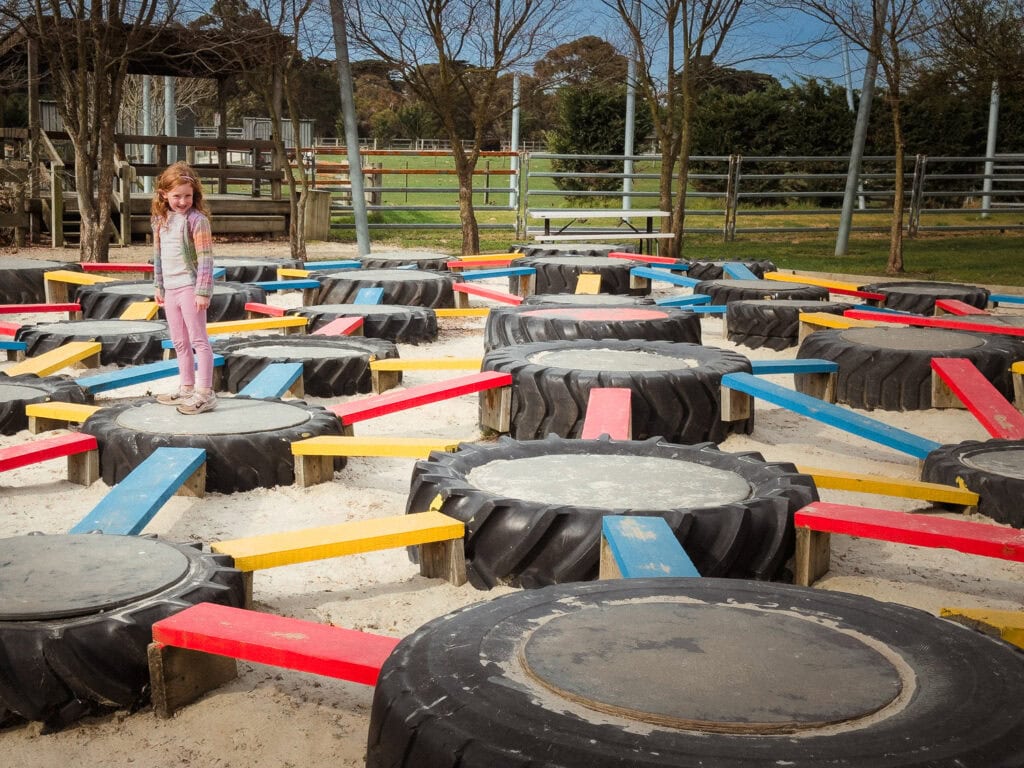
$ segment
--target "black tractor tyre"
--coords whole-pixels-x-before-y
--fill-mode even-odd
[[[368,731],[366,768],[780,768],[1017,768],[1024,763],[1024,711],[1017,705],[1024,682],[1024,656],[1010,645],[908,607],[836,591],[737,580],[666,578],[614,580],[514,592],[435,619],[404,638],[385,662],[375,688]],[[743,723],[740,714],[756,711],[763,701],[778,721],[801,707],[822,720],[837,712],[838,724],[780,732],[759,721]],[[884,703],[896,692],[897,700],[864,717],[845,690],[830,687],[840,677],[851,681],[847,688]],[[806,652],[825,663],[800,670]],[[763,632],[770,632],[780,640],[756,647]],[[835,694],[834,704],[817,694],[822,688]],[[810,689],[787,693],[808,678]],[[709,627],[721,627],[725,637],[717,637]]]
[[[699,280],[718,280],[726,277],[724,267],[730,261],[703,261],[698,260],[688,262],[687,276]],[[763,279],[765,273],[777,271],[777,266],[770,260],[756,260],[740,262],[745,266],[759,279]]]
[[[373,252],[367,255],[359,257],[363,269],[392,269],[404,266],[414,266],[418,269],[443,272],[448,270],[448,262],[454,260],[453,256],[437,252],[407,250]]]
[[[76,555],[67,567],[54,566],[54,576],[89,581],[93,570],[118,569],[149,574],[144,557],[169,562],[174,575],[151,583],[117,584],[123,591],[114,602],[105,590],[82,605],[61,609],[61,601],[55,598],[52,614],[35,606],[23,617],[15,609],[0,612],[0,722],[6,712],[24,720],[44,722],[44,732],[56,731],[83,716],[123,707],[133,711],[147,703],[150,695],[147,647],[152,640],[152,624],[191,605],[206,601],[242,608],[245,598],[243,574],[234,568],[231,557],[202,551],[200,544],[175,544],[148,537],[106,536],[97,533],[76,535],[31,535],[4,540],[15,552],[37,552],[36,568],[47,569],[49,549]],[[38,586],[63,594],[60,580]],[[111,563],[108,558],[135,558]],[[74,572],[76,562],[85,570]]]
[[[991,439],[984,441],[966,441],[956,444],[941,446],[928,454],[923,463],[921,477],[923,481],[967,488],[979,495],[978,512],[996,521],[1020,529],[1024,527],[1024,440]]]
[[[637,253],[638,246],[634,243],[589,243],[578,242],[570,244],[558,245],[553,243],[531,244],[518,244],[513,246],[513,250],[528,258],[571,255],[607,257],[610,252],[629,253]]]
[[[423,270],[383,269],[355,269],[333,272],[319,276],[321,283],[316,305],[354,303],[360,288],[383,288],[382,304],[404,305],[436,308],[440,307],[449,308],[454,307],[454,296],[453,285],[462,279],[452,273]]]
[[[135,365],[163,360],[162,342],[169,337],[166,322],[160,321],[110,319],[112,320],[87,320],[46,323],[22,327],[15,338],[27,344],[26,355],[32,357],[45,353],[73,341],[96,341],[101,344],[100,361],[101,365]]]
[[[891,309],[926,315],[934,314],[935,301],[939,299],[954,299],[962,301],[974,307],[982,309],[986,308],[990,291],[983,287],[962,284],[920,281],[897,281],[876,283],[861,286],[861,290],[885,295],[884,306]]]
[[[81,305],[83,317],[94,319],[117,319],[133,302],[154,301],[153,281],[120,281],[112,283],[100,283],[89,286],[81,286],[76,299]],[[245,304],[250,302],[266,303],[266,292],[261,288],[251,284],[215,281],[207,314],[207,322],[227,321],[245,319],[247,315]],[[163,317],[162,307],[158,316]]]
[[[733,301],[727,305],[726,317],[727,337],[729,341],[754,349],[763,347],[779,351],[799,344],[800,313],[805,312],[823,312],[840,315],[854,305],[848,303],[823,301],[782,300],[749,300]]]
[[[711,305],[727,305],[735,301],[748,300],[782,300],[827,301],[830,293],[824,287],[770,280],[752,280],[717,279],[701,281],[693,287],[693,293],[711,296]]]
[[[372,387],[371,359],[398,358],[398,349],[392,342],[362,337],[283,335],[214,340],[213,350],[224,357],[224,373],[225,388],[230,392],[239,392],[265,368],[273,362],[301,362],[303,366],[302,380],[305,393],[310,396],[326,398],[370,392]]]
[[[52,401],[85,404],[93,402],[92,396],[88,393],[71,378],[66,376],[39,377],[34,374],[26,374],[11,376],[0,374],[0,434],[11,435],[28,428],[28,418],[25,412],[25,405]]]
[[[839,364],[836,385],[836,400],[855,408],[900,411],[932,409],[932,359],[946,357],[966,358],[975,364],[981,373],[1008,399],[1013,400],[1012,376],[1009,369],[1014,361],[1024,358],[1024,342],[1010,337],[929,328],[882,327],[838,329],[818,331],[806,336],[798,349],[797,357],[831,360]],[[813,392],[814,383],[809,377],[797,374],[794,378],[797,391]]]
[[[666,443],[656,438],[644,441],[568,440],[551,435],[543,440],[519,441],[503,438],[491,445],[463,444],[456,453],[435,453],[415,465],[407,505],[408,514],[434,508],[466,523],[465,551],[469,581],[480,590],[503,584],[531,588],[550,584],[595,579],[598,575],[602,517],[606,515],[663,516],[702,575],[738,578],[777,579],[786,576],[785,565],[793,550],[793,512],[818,498],[813,480],[788,463],[765,462],[759,453],[724,453],[711,443],[684,445]],[[733,484],[719,500],[703,488],[690,507],[678,503],[688,491],[681,488],[672,505],[660,508],[644,490],[643,483],[666,484],[660,477],[638,478],[630,470],[649,466],[672,472],[723,475]],[[542,486],[540,466],[548,466],[571,482],[580,463],[604,475],[597,481],[612,501],[633,495],[639,502],[631,507],[570,504]],[[486,472],[513,472],[516,461],[535,481],[520,494],[510,493],[503,483],[494,485],[486,479]]]
[[[541,341],[554,341],[584,339],[630,339],[681,342],[701,344],[701,330],[700,317],[693,312],[669,307],[585,306],[546,307],[538,306],[492,307],[487,318],[484,331],[484,349],[488,351],[497,347]]]
[[[536,270],[534,292],[540,294],[575,293],[579,275],[586,273],[598,273],[601,277],[601,294],[645,296],[650,293],[650,281],[641,281],[644,285],[635,288],[631,287],[630,269],[646,265],[642,261],[567,253],[558,255],[520,258],[514,262],[514,267],[530,267]],[[518,277],[509,277],[510,292],[515,292]]]
[[[556,294],[547,293],[543,294],[532,294],[524,297],[520,306],[550,305],[609,306],[622,306],[651,305],[656,303],[650,296],[615,295],[602,293],[598,294],[586,294],[564,293]]]
[[[293,484],[295,479],[294,458],[291,452],[291,442],[311,437],[342,434],[341,421],[329,410],[300,401],[285,401],[244,397],[221,399],[215,411],[195,416],[182,416],[188,423],[169,422],[170,427],[161,420],[161,410],[172,420],[177,419],[172,409],[148,400],[111,405],[96,412],[82,426],[82,432],[94,435],[99,443],[100,472],[104,482],[111,486],[119,482],[159,447],[168,446],[201,448],[206,451],[206,492],[228,493]],[[266,426],[250,421],[246,408],[255,403],[267,403],[256,408],[275,409],[273,424]],[[335,470],[345,467],[345,458],[335,458]],[[277,419],[280,409],[287,409],[287,418]]]
[[[216,257],[215,262],[216,267],[225,269],[224,280],[228,282],[248,283],[278,280],[277,270],[281,268],[304,269],[308,267],[308,263],[297,259],[276,259],[233,257]]]
[[[366,337],[416,345],[436,341],[438,336],[437,315],[432,308],[401,305],[347,304],[332,304],[302,307],[286,310],[286,315],[295,315],[308,318],[310,322],[307,330],[311,333],[339,318],[356,316],[363,317],[362,334]]]
[[[564,437],[580,436],[591,389],[618,387],[630,389],[633,438],[642,439],[659,436],[677,443],[721,442],[731,433],[749,434],[753,429],[753,417],[728,423],[721,420],[721,377],[730,372],[751,372],[750,360],[733,351],[685,343],[625,340],[539,342],[497,348],[484,355],[481,369],[508,372],[513,376],[509,433],[513,437],[524,440],[543,438],[552,433]]]
[[[0,304],[30,304],[46,302],[45,281],[44,274],[49,271],[64,270],[75,272],[83,272],[80,264],[23,258],[16,255],[4,255],[0,260]],[[69,286],[69,295],[73,295],[75,286]]]

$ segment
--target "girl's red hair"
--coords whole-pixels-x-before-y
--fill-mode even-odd
[[[158,177],[151,205],[151,216],[166,220],[170,209],[168,204],[162,193],[166,194],[181,184],[190,184],[193,189],[193,207],[209,218],[210,214],[205,202],[201,182],[198,174],[187,162],[179,161],[168,166]]]

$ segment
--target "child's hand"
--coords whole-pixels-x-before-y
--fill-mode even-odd
[[[164,300],[163,291],[160,289],[155,289],[155,293],[154,295],[155,301],[159,306],[163,306]]]
[[[196,307],[198,311],[205,311],[209,307],[210,303],[210,297],[206,296],[196,296],[195,301]]]

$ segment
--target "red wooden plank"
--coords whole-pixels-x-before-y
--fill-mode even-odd
[[[281,307],[277,307],[263,303],[255,302],[247,302],[244,306],[245,310],[252,313],[266,316],[281,317],[285,315],[285,309]]]
[[[84,272],[152,272],[154,265],[147,263],[112,263],[82,262],[80,265]]]
[[[339,317],[316,330],[310,335],[350,335],[364,325],[364,319],[362,316],[354,316],[350,317]]]
[[[1024,439],[1024,417],[983,375],[970,360],[963,358],[932,358],[931,367],[976,418],[992,437],[1017,440]]]
[[[680,259],[675,259],[671,257],[667,257],[652,255],[638,254],[612,251],[607,254],[609,258],[625,259],[629,260],[640,261],[647,263],[656,263],[669,264],[680,263]]]
[[[78,312],[82,310],[78,303],[37,303],[35,304],[0,304],[0,314],[31,313],[62,312]]]
[[[606,433],[610,438],[618,440],[632,440],[631,423],[631,390],[624,388],[609,388],[592,389],[589,395],[587,408],[581,434],[581,439],[596,439]]]
[[[0,449],[0,471],[5,471],[37,463],[55,458],[63,457],[92,450],[99,450],[95,436],[81,433],[69,433],[58,436],[34,440]]]
[[[347,425],[411,408],[485,390],[511,385],[512,377],[510,373],[494,371],[483,371],[477,373],[364,398],[354,401],[327,407]]]
[[[795,513],[794,522],[796,526],[824,532],[848,535],[933,548],[947,548],[966,553],[1020,562],[1024,562],[1024,531],[976,522],[823,502],[812,502]]]
[[[8,322],[0,322],[0,336],[9,336],[14,337],[21,327],[21,323],[12,322]]]
[[[957,299],[938,299],[935,303],[936,308],[950,314],[961,316],[978,315],[990,315],[991,313],[983,309],[981,309]]]
[[[828,286],[829,292],[844,295],[849,295],[866,300],[877,301],[883,301],[886,295],[883,294],[855,289],[851,289],[834,286]]]
[[[1016,327],[994,324],[986,324],[962,321],[953,318],[937,317],[929,317],[888,312],[875,312],[868,310],[851,309],[844,312],[844,316],[852,318],[908,325],[956,330],[1017,336],[1024,336],[1024,327]]]
[[[483,260],[465,259],[458,259],[445,262],[449,269],[457,271],[466,268],[476,268],[499,267],[510,266],[515,259],[511,256],[507,259],[487,259]]]
[[[318,674],[368,685],[376,684],[381,667],[400,639],[296,619],[209,603],[199,603],[152,625],[153,640],[167,645]]]
[[[518,305],[522,303],[523,298],[512,294],[469,283],[457,283],[452,286],[454,291],[468,294],[490,299],[509,304]]]

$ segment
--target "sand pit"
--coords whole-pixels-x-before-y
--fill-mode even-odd
[[[38,723],[16,725],[0,731],[5,764],[29,768],[49,768],[73,760],[83,765],[164,767],[277,768],[284,766],[363,766],[372,689],[363,686],[267,667],[242,664],[239,678],[163,722],[148,709],[85,719],[57,734],[41,735]],[[513,591],[503,586],[487,592],[422,578],[402,549],[280,568],[257,574],[254,596],[259,610],[400,637],[447,611]],[[404,513],[412,459],[353,458],[331,483],[304,488],[290,486],[228,494],[211,493],[202,499],[174,497],[145,530],[173,541],[208,542],[272,532]],[[834,536],[832,570],[815,587],[856,593],[937,613],[943,605],[1018,610],[1024,602],[1024,571],[1019,564],[934,550]],[[753,435],[730,435],[721,445],[723,451],[758,451],[768,460],[917,480],[919,469],[915,459],[769,405],[758,404]],[[85,488],[68,483],[60,460],[0,474],[0,536],[65,532],[87,513],[109,490],[102,481]],[[471,395],[358,424],[358,434],[477,439],[477,396]],[[886,422],[943,444],[988,437],[966,410],[933,410],[874,413]],[[482,356],[483,318],[440,318],[437,342],[399,347],[402,358]],[[791,359],[796,350],[747,349],[723,339],[721,319],[702,319],[702,342],[759,359]],[[823,500],[903,510],[927,509],[924,502],[821,489]],[[223,256],[289,256],[284,244],[217,245]],[[173,379],[98,395],[97,404],[109,404],[170,389]],[[316,244],[313,258],[343,258],[355,255],[350,246]],[[407,371],[404,386],[436,381],[453,375],[445,371]],[[118,261],[145,261],[149,253],[143,247],[114,254]],[[270,297],[279,306],[298,306],[298,292]],[[0,438],[0,446],[14,445],[33,437],[26,431]],[[45,316],[4,318],[26,322],[49,322]],[[792,387],[791,375],[769,377],[783,386]],[[342,398],[306,400],[322,405],[346,401]],[[505,291],[504,280],[496,279],[487,286]],[[677,292],[668,286],[659,295]]]

